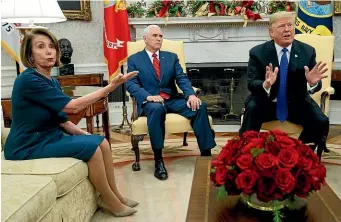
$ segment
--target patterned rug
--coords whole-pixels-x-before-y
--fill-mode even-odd
[[[199,156],[200,152],[198,148],[196,138],[190,138],[186,141],[188,142],[188,146],[182,146],[182,139],[166,139],[165,143],[165,147],[163,150],[163,156],[166,157],[192,156]],[[129,161],[134,161],[135,157],[134,152],[130,149],[132,148],[131,143],[119,143],[110,145],[112,146],[113,162],[116,163],[120,163]],[[324,163],[328,163],[341,165],[341,145],[327,144],[327,146],[331,152],[329,153],[323,153],[322,160]],[[150,143],[149,141],[143,141],[139,143],[140,150],[141,160],[153,159],[153,154]],[[222,148],[231,137],[225,137],[223,138],[217,138],[215,139],[217,146],[212,150],[212,154],[218,154]]]

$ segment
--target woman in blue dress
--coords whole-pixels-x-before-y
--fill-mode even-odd
[[[60,53],[58,43],[54,35],[45,29],[33,29],[31,32],[26,34],[21,45],[21,61],[28,68],[16,78],[13,88],[12,95],[12,123],[10,132],[5,145],[5,158],[9,160],[23,160],[54,157],[71,157],[83,160],[87,163],[89,170],[89,178],[96,189],[101,195],[101,205],[108,210],[115,216],[128,216],[133,214],[137,211],[133,207],[139,203],[122,196],[119,192],[116,186],[111,151],[108,141],[102,136],[89,134],[68,120],[66,113],[77,113],[106,95],[112,91],[118,86],[136,75],[138,72],[132,72],[125,75],[121,74],[114,78],[112,82],[106,86],[94,92],[82,97],[76,99],[72,99],[68,96],[62,93],[61,88],[57,80],[51,76],[51,71],[52,67],[60,65]],[[63,131],[67,133],[71,135],[65,135]]]

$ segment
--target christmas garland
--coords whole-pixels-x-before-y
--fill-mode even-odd
[[[129,17],[132,18],[139,18],[144,17],[145,13],[146,15],[146,10],[143,8],[146,7],[146,2],[141,1],[137,1],[139,2],[129,4],[129,6],[127,8],[127,12]]]
[[[129,17],[134,18],[149,17],[160,17],[164,18],[173,17],[182,17],[193,16],[197,17],[204,16],[241,16],[244,20],[244,27],[246,26],[248,21],[251,20],[255,21],[262,18],[259,12],[263,12],[262,15],[267,14],[271,14],[280,11],[293,11],[296,9],[296,5],[294,1],[270,1],[266,4],[261,5],[258,1],[245,1],[217,0],[209,1],[197,0],[184,2],[184,1],[155,0],[146,8],[146,1],[140,0],[135,3],[130,3],[127,8]],[[264,11],[265,7],[267,10]],[[187,10],[188,16],[186,13]]]
[[[172,17],[183,17],[185,16],[184,11],[185,5],[183,1],[179,1],[161,0],[156,0],[158,1],[154,1],[147,11],[147,17],[161,17],[165,18]]]
[[[287,11],[289,12],[294,11],[296,10],[296,6],[295,2],[283,1],[270,1],[268,7],[268,13],[271,14],[275,13],[279,11]]]

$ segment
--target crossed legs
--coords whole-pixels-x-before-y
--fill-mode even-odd
[[[131,200],[123,197],[118,190],[116,185],[114,172],[112,164],[113,163],[111,153],[110,147],[108,142],[105,138],[104,140],[96,150],[91,159],[87,162],[89,170],[89,178],[92,183],[100,194],[102,199],[110,212],[116,216],[128,216],[133,214],[137,211],[125,205]]]

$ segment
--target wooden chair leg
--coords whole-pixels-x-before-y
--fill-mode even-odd
[[[135,163],[133,163],[132,168],[133,171],[139,171],[141,170],[139,160],[140,162],[140,155],[138,143],[143,140],[144,136],[145,135],[133,135],[131,136],[132,150],[134,151],[136,159]]]
[[[188,132],[184,132],[183,145],[184,146],[188,146],[187,139]]]

